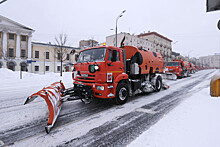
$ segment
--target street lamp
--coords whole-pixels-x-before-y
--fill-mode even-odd
[[[119,18],[123,16],[123,12],[124,13],[127,11],[125,10],[123,11],[122,11],[120,15],[116,18],[116,27],[115,31],[116,35],[115,33],[115,38],[116,48],[117,46],[117,23]]]
[[[0,4],[1,4],[7,1],[8,0],[0,0]]]

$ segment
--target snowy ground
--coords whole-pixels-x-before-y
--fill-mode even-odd
[[[209,86],[210,78],[219,71],[213,70],[205,70],[197,72],[190,77],[173,81],[167,81],[171,88],[160,92],[137,96],[130,98],[129,102],[122,106],[117,106],[107,102],[95,102],[89,105],[84,105],[79,101],[73,101],[64,103],[61,113],[53,129],[50,134],[46,134],[44,130],[48,113],[47,107],[44,101],[40,98],[27,105],[23,105],[26,98],[31,94],[56,81],[63,80],[66,87],[72,87],[71,73],[64,73],[64,76],[61,78],[58,73],[46,73],[46,75],[40,75],[28,73],[23,73],[23,79],[19,79],[19,72],[13,72],[6,69],[0,69],[0,83],[5,86],[0,87],[1,94],[0,99],[0,116],[1,120],[0,127],[0,145],[29,146],[83,146],[97,146],[101,145],[108,146],[125,146],[131,143],[130,146],[220,146],[218,134],[220,121],[218,114],[220,107],[220,99],[209,97]],[[149,117],[149,119],[143,120],[143,117]],[[144,109],[146,106],[152,109]]]
[[[189,95],[185,101],[168,114],[156,124],[147,131],[142,134],[134,141],[128,147],[144,146],[157,147],[184,147],[188,146],[193,147],[220,147],[220,119],[219,115],[220,109],[220,98],[215,98],[210,96],[210,86],[209,88],[210,81],[206,80],[193,89],[195,93]]]

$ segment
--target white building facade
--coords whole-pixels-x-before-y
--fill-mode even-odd
[[[199,63],[203,66],[207,66],[215,68],[220,68],[220,53],[217,54],[217,53],[214,55],[212,55],[199,57]]]
[[[18,23],[14,21],[0,15],[0,68],[7,68],[16,71],[22,70],[23,71],[27,71],[31,70],[27,63],[28,62],[26,61],[31,59],[32,52],[31,43],[32,34],[34,30]]]
[[[129,34],[130,33],[119,33],[121,34],[117,34],[117,47],[120,47],[121,45],[121,43],[124,37],[125,37],[124,44],[125,45],[133,46],[138,47],[142,47],[142,49],[148,50],[152,50],[153,52],[153,43],[147,40],[148,39],[141,38],[137,36]],[[115,41],[115,35],[110,35],[112,36],[107,36],[106,39],[106,45],[109,46],[116,46]]]

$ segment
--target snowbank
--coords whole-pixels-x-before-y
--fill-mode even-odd
[[[134,141],[128,147],[144,146],[165,147],[184,147],[188,146],[195,147],[220,147],[220,119],[219,115],[220,109],[220,98],[214,98],[210,96],[210,88],[206,85],[209,85],[208,81],[199,88],[200,90],[195,93],[188,98],[182,103],[147,131],[141,135]]]
[[[24,105],[26,98],[30,95],[42,89],[43,87],[48,86],[54,82],[62,80],[67,88],[72,86],[72,76],[70,72],[63,73],[63,77],[59,77],[59,73],[46,73],[45,75],[41,74],[36,74],[32,73],[22,72],[22,79],[20,79],[20,71],[12,71],[5,68],[0,68],[0,81],[1,85],[0,90],[1,93],[0,98],[0,118],[5,118],[1,120],[0,127],[0,131],[5,129],[9,129],[15,125],[19,125],[43,118],[47,117],[48,113],[47,106],[42,98],[38,98],[30,104]]]

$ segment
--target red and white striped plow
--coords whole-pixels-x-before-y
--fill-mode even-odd
[[[32,101],[36,98],[39,97],[43,97],[46,102],[48,106],[49,114],[49,118],[47,124],[45,128],[46,132],[49,133],[49,132],[53,126],[60,112],[62,104],[62,91],[66,90],[62,82],[60,81],[61,82],[56,82],[47,87],[46,87],[39,91],[33,94],[27,98],[24,104],[30,103]]]

